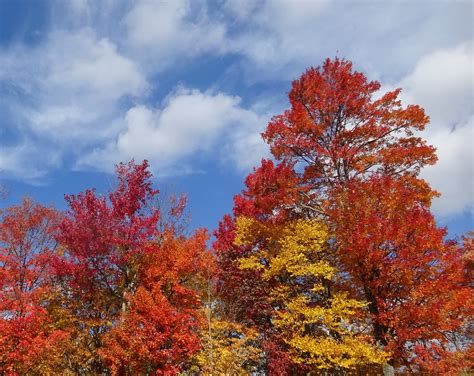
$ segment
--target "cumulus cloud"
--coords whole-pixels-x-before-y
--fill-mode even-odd
[[[58,164],[45,163],[42,154],[81,152],[84,146],[100,142],[115,134],[119,129],[113,120],[120,109],[121,101],[143,95],[148,87],[147,81],[136,64],[119,53],[115,45],[106,38],[98,38],[92,29],[82,29],[76,32],[53,32],[45,42],[34,48],[19,45],[9,50],[0,52],[0,88],[2,92],[3,107],[8,107],[9,117],[8,121],[4,119],[2,127],[7,127],[19,134],[19,144],[8,147],[14,147],[14,152],[8,157],[2,156],[2,164],[10,163],[9,171],[15,166],[19,174],[29,170],[42,171]],[[60,162],[61,158],[56,156],[56,162]]]
[[[91,137],[90,131],[95,130],[93,137],[97,137],[106,131],[106,123],[98,128],[97,121],[108,117],[118,108],[118,101],[125,97],[132,97],[142,95],[147,87],[147,82],[135,63],[119,54],[114,44],[107,39],[98,39],[90,29],[85,29],[75,33],[53,33],[45,44],[32,50],[21,47],[0,56],[0,80],[9,82],[15,92],[19,91],[32,99],[24,104],[17,103],[17,108],[21,110],[21,115],[33,131],[42,134],[55,134],[61,137],[73,137],[76,142],[79,137]],[[7,97],[6,99],[14,100],[18,98]]]
[[[434,200],[433,205],[433,209],[435,213],[441,216],[450,216],[467,211],[473,213],[474,205],[474,155],[473,151],[474,143],[474,116],[471,116],[469,120],[463,123],[458,123],[456,129],[443,128],[427,137],[429,142],[437,147],[437,153],[439,160],[435,166],[430,166],[425,169],[422,174],[442,196]]]
[[[442,193],[442,197],[434,201],[433,208],[438,215],[447,216],[473,209],[474,201],[473,185],[474,181],[474,154],[473,150],[474,142],[474,118],[473,97],[474,79],[473,72],[474,60],[473,45],[470,41],[451,48],[436,50],[422,57],[416,65],[412,73],[405,77],[397,85],[404,89],[402,96],[404,102],[420,104],[430,117],[430,124],[423,133],[428,142],[436,147],[439,160],[437,164],[426,168],[422,174],[432,185],[435,189]]]
[[[400,84],[404,91],[404,97],[406,101],[415,100],[421,103],[427,110],[431,118],[431,125],[426,131],[435,133],[440,128],[453,128],[459,123],[465,122],[473,112],[473,44],[467,41],[452,48],[437,49],[421,58],[417,63],[412,73],[403,79]]]
[[[188,0],[163,1],[157,0],[138,0],[131,5],[118,1],[93,2],[86,0],[76,0],[69,5],[74,16],[78,19],[101,31],[152,73],[160,72],[176,64],[184,65],[192,58],[202,56],[237,55],[245,58],[239,64],[253,80],[278,79],[290,79],[310,65],[319,65],[324,58],[338,55],[354,60],[358,66],[380,78],[393,77],[399,79],[408,73],[420,57],[437,48],[446,48],[472,37],[472,5],[470,1],[442,2],[431,2],[428,11],[425,2],[393,2],[388,4],[377,2],[338,2],[327,0],[264,0],[260,1],[238,0],[227,0],[220,2],[195,2]]]
[[[132,97],[141,95],[148,88],[146,80],[135,63],[119,54],[114,44],[107,39],[98,39],[91,30],[86,29],[73,34],[61,33],[52,36],[45,47],[33,52],[33,56],[23,62],[27,64],[25,70],[29,71],[37,69],[39,79],[35,84],[38,91],[37,105],[25,112],[29,122],[35,130],[42,132],[49,132],[60,133],[61,137],[73,136],[76,142],[79,137],[90,137],[92,130],[94,139],[107,134],[108,126],[106,122],[117,109],[119,100],[125,97]],[[36,57],[40,63],[40,67],[34,67],[30,66]],[[102,120],[104,124],[97,124]]]
[[[96,149],[79,162],[79,167],[94,166],[101,169],[110,170],[116,162],[133,158],[150,160],[154,168],[161,174],[173,174],[185,170],[192,170],[191,157],[194,162],[210,154],[214,159],[228,159],[241,169],[245,169],[265,155],[263,143],[258,135],[265,120],[255,113],[240,106],[240,98],[222,93],[214,93],[180,88],[168,96],[161,108],[152,108],[145,106],[136,106],[128,110],[124,119],[124,130],[104,149]],[[220,155],[224,150],[228,153],[224,156]]]

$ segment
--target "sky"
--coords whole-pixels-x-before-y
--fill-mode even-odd
[[[65,210],[64,194],[77,193],[93,186],[102,193],[114,187],[114,165],[121,161],[149,159],[156,184],[164,193],[187,193],[192,227],[215,228],[222,215],[231,211],[233,198],[242,188],[245,177],[270,152],[259,136],[273,115],[278,115],[289,107],[287,95],[291,85],[308,67],[321,65],[325,58],[338,56],[349,60],[371,80],[380,80],[384,92],[401,86],[403,104],[421,104],[432,121],[422,135],[436,148],[440,162],[423,170],[422,175],[442,195],[433,202],[433,210],[440,225],[447,226],[453,238],[473,229],[474,191],[473,2],[451,0],[386,1],[276,0],[154,1],[82,0],[0,0],[0,184],[10,193],[0,201],[2,207],[18,203],[24,195]]]

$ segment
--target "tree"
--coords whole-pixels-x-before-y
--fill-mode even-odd
[[[216,239],[213,245],[217,258],[217,272],[215,290],[216,298],[222,307],[222,320],[233,322],[257,332],[256,344],[263,352],[263,356],[258,367],[258,371],[277,375],[296,374],[302,371],[301,366],[292,361],[289,355],[287,345],[272,321],[274,317],[274,309],[268,298],[268,292],[272,289],[271,282],[262,278],[261,271],[254,269],[242,269],[240,263],[242,259],[252,254],[252,245],[239,245],[235,243],[237,227],[234,219],[240,217],[257,218],[263,222],[267,221],[271,222],[284,220],[289,212],[282,210],[277,213],[274,209],[291,203],[297,193],[295,189],[296,175],[290,166],[280,165],[275,169],[272,161],[267,161],[246,179],[246,189],[234,198],[233,217],[225,215],[215,233]]]
[[[460,253],[453,244],[444,242],[445,230],[437,228],[429,209],[432,197],[436,195],[425,182],[417,177],[421,167],[436,162],[435,150],[414,133],[425,128],[429,120],[420,107],[415,105],[403,107],[398,97],[400,89],[380,95],[380,99],[372,99],[381,86],[377,81],[368,82],[363,74],[352,70],[352,63],[342,60],[327,60],[322,67],[308,69],[293,85],[289,96],[292,109],[274,118],[262,136],[270,145],[273,155],[285,163],[301,163],[304,171],[300,174],[301,208],[312,210],[315,217],[322,216],[328,221],[334,235],[336,252],[342,269],[352,277],[352,289],[359,292],[362,298],[368,301],[375,339],[387,347],[396,362],[414,362],[415,348],[439,352],[435,344],[447,342],[439,337],[460,327],[470,311],[462,307],[462,301],[469,297],[469,291],[460,287]]]
[[[436,162],[435,150],[417,135],[430,122],[422,108],[416,105],[403,106],[398,97],[401,89],[379,94],[380,84],[353,70],[350,62],[336,58],[326,60],[323,66],[309,69],[293,83],[289,96],[291,107],[281,115],[274,117],[263,134],[277,162],[265,161],[246,180],[247,189],[235,198],[234,217],[245,216],[267,224],[275,224],[297,220],[318,220],[327,224],[329,233],[327,262],[338,271],[334,278],[333,292],[345,291],[353,298],[366,301],[366,321],[371,325],[372,339],[392,354],[391,364],[408,366],[429,373],[445,360],[462,358],[468,347],[458,347],[453,338],[457,338],[472,315],[472,291],[463,276],[463,249],[444,239],[447,231],[438,228],[430,211],[431,199],[437,195],[418,175],[422,167]],[[241,259],[247,257],[252,248],[225,245],[218,254],[219,263],[235,269]],[[222,286],[251,284],[263,287],[257,293],[270,285],[260,277],[249,283],[244,279],[259,275],[255,274],[240,274],[238,283],[228,272],[223,274]],[[238,296],[238,302],[251,299]],[[232,230],[228,230],[226,238],[231,238]]]
[[[333,197],[334,202],[328,212],[333,223],[337,239],[337,250],[345,272],[351,275],[351,290],[367,301],[375,339],[391,353],[395,365],[431,372],[438,369],[440,361],[451,358],[453,348],[460,370],[465,366],[461,360],[463,347],[454,334],[465,326],[473,313],[473,300],[472,291],[464,282],[462,249],[452,241],[443,241],[447,230],[436,227],[435,221],[429,210],[429,198],[432,193],[425,183],[414,188],[410,180],[374,176],[366,181],[352,181],[346,186],[335,191]]]
[[[382,85],[376,81],[370,81],[361,73],[352,70],[352,63],[337,58],[333,60],[327,59],[322,67],[308,69],[299,79],[294,81],[289,96],[291,108],[282,115],[274,117],[262,135],[265,141],[270,145],[271,151],[276,159],[288,162],[301,162],[304,167],[304,180],[311,184],[312,189],[324,189],[356,178],[365,179],[373,175],[385,175],[396,176],[407,175],[416,176],[422,167],[436,162],[435,149],[427,145],[425,141],[414,132],[423,130],[429,121],[422,108],[417,105],[403,107],[399,99],[400,89],[380,95],[380,99],[373,98]]]
[[[240,324],[215,318],[211,322],[211,327],[203,329],[202,336],[202,348],[196,355],[195,359],[196,365],[192,370],[198,371],[206,375],[247,375],[257,371],[262,355],[262,350],[258,346],[258,333],[251,328],[247,328]]]
[[[334,372],[354,369],[358,366],[383,363],[388,356],[371,343],[364,331],[363,321],[358,321],[358,313],[365,304],[358,300],[349,298],[346,293],[332,292],[332,280],[337,271],[324,257],[325,245],[328,238],[327,226],[316,220],[296,220],[281,224],[265,224],[251,218],[239,217],[237,221],[238,231],[236,245],[252,245],[253,253],[239,261],[242,269],[255,269],[261,271],[263,280],[272,280],[272,289],[268,292],[270,304],[274,307],[273,320],[283,339],[289,347],[292,360],[307,367],[307,371],[330,370]]]
[[[54,370],[56,352],[60,352],[61,345],[67,337],[67,333],[56,328],[48,310],[48,299],[52,290],[50,278],[50,262],[57,245],[54,239],[55,228],[60,216],[56,210],[36,204],[31,199],[24,199],[21,204],[2,210],[0,228],[0,374],[25,374],[29,372],[47,373]]]
[[[236,220],[226,216],[217,233],[218,266],[226,266],[220,271],[218,288],[225,306],[232,312],[238,312],[233,318],[259,332],[260,346],[265,350],[266,360],[261,366],[264,371],[273,374],[305,374],[312,369],[347,369],[375,364],[385,358],[383,353],[377,350],[360,328],[351,332],[344,329],[344,322],[357,323],[357,313],[364,304],[332,290],[332,281],[336,269],[330,265],[330,255],[321,246],[327,239],[327,231],[322,223],[304,217],[304,213],[297,208],[301,188],[292,165],[281,164],[275,167],[271,161],[263,161],[261,166],[246,178],[247,189],[235,198],[234,213]],[[327,352],[317,352],[323,345],[335,351],[331,354]],[[323,314],[327,321],[315,318],[319,314]],[[332,333],[327,334],[327,325],[331,326]],[[354,352],[347,352],[348,348],[353,348]]]
[[[159,222],[162,214],[153,203],[158,191],[153,189],[146,161],[138,165],[132,162],[127,165],[123,164],[117,165],[118,186],[108,197],[98,196],[92,189],[77,195],[66,196],[70,208],[60,226],[60,232],[57,238],[61,245],[62,254],[57,258],[55,264],[57,281],[62,288],[62,304],[65,315],[71,317],[74,325],[71,350],[67,356],[69,372],[99,374],[112,370],[114,374],[154,373],[161,374],[173,374],[179,371],[187,360],[199,347],[198,333],[202,320],[199,303],[199,285],[202,273],[211,260],[205,246],[207,236],[205,231],[197,231],[190,239],[177,232],[177,228],[172,221],[167,223]],[[185,200],[175,200],[168,214],[172,217],[180,217],[184,208]]]
[[[216,261],[217,267],[216,280],[213,285],[214,299],[213,304],[220,308],[218,319],[224,322],[235,323],[244,328],[256,331],[255,346],[262,349],[272,342],[272,337],[270,321],[271,307],[265,299],[268,289],[267,283],[261,279],[257,270],[244,270],[240,268],[239,260],[247,254],[249,248],[235,245],[236,229],[234,219],[229,216],[225,216],[214,234],[216,238],[213,247],[216,253]],[[258,370],[263,372],[266,368],[266,362],[272,363],[271,358],[282,359],[281,354],[277,354],[275,350],[278,346],[270,345],[270,348],[265,351],[266,359],[257,366]]]
[[[140,263],[141,272],[139,273],[136,291],[127,298],[127,308],[120,320],[104,337],[104,346],[99,352],[111,367],[113,373],[119,373],[125,370],[130,374],[177,374],[188,365],[191,357],[200,347],[199,333],[204,324],[204,317],[201,313],[201,293],[205,284],[204,271],[209,268],[212,261],[206,247],[207,233],[202,229],[189,238],[178,237],[170,230],[163,234],[155,250],[144,256]]]

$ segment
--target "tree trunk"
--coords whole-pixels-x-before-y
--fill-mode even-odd
[[[383,375],[386,376],[395,376],[395,371],[393,366],[387,363],[383,365]]]

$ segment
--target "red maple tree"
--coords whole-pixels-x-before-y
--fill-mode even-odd
[[[60,226],[60,232],[57,238],[64,250],[64,254],[57,259],[56,268],[57,277],[64,290],[71,314],[77,321],[76,332],[82,349],[87,349],[84,359],[74,366],[76,371],[105,372],[110,368],[114,374],[147,373],[174,374],[180,370],[187,360],[199,347],[198,331],[202,322],[199,291],[203,276],[212,265],[212,259],[206,249],[206,231],[200,230],[188,238],[178,232],[174,222],[160,223],[161,214],[155,199],[158,192],[153,189],[148,165],[145,160],[142,164],[121,164],[117,166],[118,187],[106,197],[96,195],[94,191],[89,190],[76,196],[66,196],[70,208]],[[185,200],[174,200],[168,214],[172,217],[180,217],[184,208]]]

